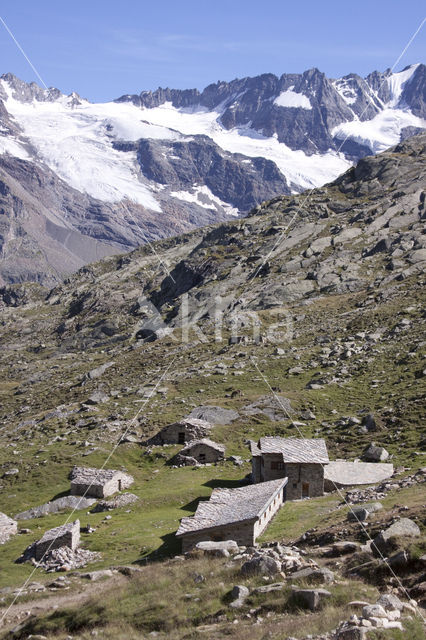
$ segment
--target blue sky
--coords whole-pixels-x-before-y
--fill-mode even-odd
[[[354,72],[364,75],[375,69],[383,70],[393,65],[426,13],[423,2],[412,0],[327,1],[247,0],[216,0],[212,2],[188,0],[94,0],[63,2],[48,0],[2,0],[0,13],[48,86],[56,86],[66,93],[74,90],[92,101],[106,101],[127,93],[167,86],[178,88],[202,88],[212,82],[265,73],[301,72],[315,66],[332,78]],[[9,71],[27,81],[38,79],[0,23],[0,74]],[[418,61],[425,62],[426,24],[396,69]]]

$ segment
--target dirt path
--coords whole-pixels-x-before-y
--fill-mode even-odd
[[[61,608],[74,606],[87,600],[93,595],[99,596],[101,592],[114,586],[118,587],[126,582],[127,578],[121,574],[117,574],[112,577],[98,581],[92,582],[80,580],[73,580],[69,590],[62,590],[52,591],[49,596],[44,592],[34,596],[34,599],[23,602],[18,601],[14,604],[5,606],[0,609],[0,628],[2,632],[7,631],[26,619]]]

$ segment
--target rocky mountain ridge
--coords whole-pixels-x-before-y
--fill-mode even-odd
[[[34,83],[27,84],[9,73],[0,78],[0,179],[2,186],[0,217],[0,282],[7,283],[33,280],[51,285],[79,267],[102,256],[127,251],[137,245],[214,222],[244,215],[254,206],[271,197],[321,185],[344,171],[352,162],[369,153],[381,151],[425,126],[425,66],[419,63],[397,73],[373,73],[363,79],[354,74],[332,81],[315,68],[302,74],[285,74],[279,78],[271,74],[211,85],[202,92],[163,89],[134,96],[124,96],[112,103],[92,104],[74,93],[67,97],[56,89],[43,90]]]

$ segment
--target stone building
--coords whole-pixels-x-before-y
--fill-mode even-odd
[[[213,463],[223,459],[225,454],[225,447],[207,438],[196,440],[194,440],[188,443],[179,453],[179,458],[183,458],[186,457],[191,459],[200,464]]]
[[[185,444],[205,437],[209,435],[212,428],[212,424],[202,419],[192,418],[188,417],[174,423],[167,425],[159,432],[149,440],[147,444],[152,445],[175,444]]]
[[[240,545],[252,546],[282,505],[285,486],[287,482],[286,477],[277,480],[231,489],[222,488],[213,490],[209,500],[199,502],[197,509],[193,517],[182,517],[176,536],[182,539],[182,551],[186,552],[193,548],[200,541],[211,541],[234,540]]]
[[[107,469],[99,469],[74,466],[71,472],[71,495],[75,495],[98,498],[103,498],[128,488],[134,481],[132,476],[122,471]]]
[[[3,544],[8,541],[11,536],[17,534],[17,522],[0,511],[0,544]]]
[[[62,547],[69,547],[73,552],[78,548],[80,541],[80,522],[78,519],[73,522],[46,531],[41,539],[35,543],[35,559],[39,562],[48,551]]]
[[[329,461],[326,445],[324,439],[306,439],[271,437],[261,437],[258,443],[251,441],[250,445],[252,456],[252,482],[257,483],[287,477],[288,481],[285,492],[285,499],[290,500],[324,495],[324,467]]]

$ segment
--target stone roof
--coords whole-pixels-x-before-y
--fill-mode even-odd
[[[268,437],[261,437],[258,444],[261,454],[282,454],[284,463],[308,463],[327,464],[329,460],[326,444],[324,439],[315,438],[315,439]],[[253,455],[259,455],[258,452]]]
[[[262,452],[258,445],[255,441],[249,440],[250,451],[253,457],[254,456],[261,456]]]
[[[74,521],[51,529],[45,532],[41,539],[37,540],[37,544],[43,544],[61,537],[67,533],[80,532],[80,522],[78,519]]]
[[[339,485],[352,485],[371,484],[380,482],[390,477],[393,473],[394,469],[392,464],[384,463],[346,462],[348,461],[333,461],[324,467],[324,479],[335,483]]]
[[[188,417],[173,423],[171,423],[163,427],[160,432],[168,429],[171,427],[181,426],[184,427],[194,427],[201,430],[206,431],[206,432],[211,430],[213,425],[209,422],[203,419]]]
[[[195,439],[186,444],[184,448],[180,452],[183,456],[190,452],[193,447],[197,445],[203,445],[207,447],[211,448],[223,454],[225,453],[225,447],[221,444],[219,444],[207,438],[200,439]]]
[[[123,476],[127,474],[118,470],[104,469],[91,468],[74,466],[71,472],[71,481],[77,484],[88,484],[92,486],[103,486],[118,474]]]
[[[214,489],[208,501],[200,501],[193,517],[183,517],[176,535],[180,536],[197,531],[248,520],[255,520],[266,508],[281,488],[287,484],[288,478],[279,479],[233,489]]]

